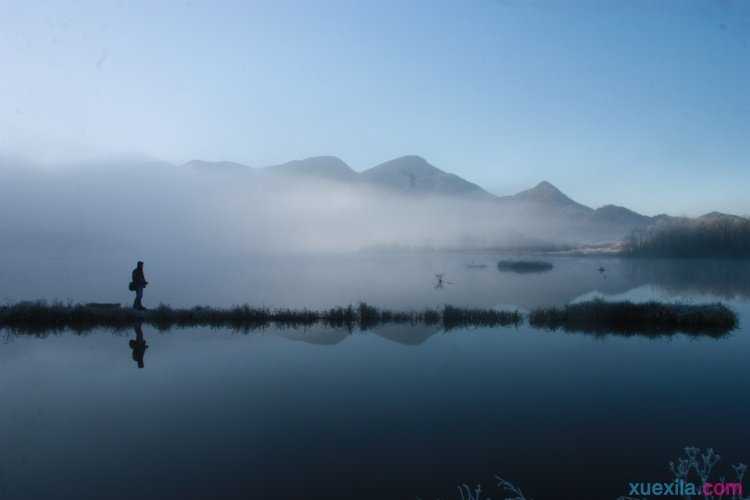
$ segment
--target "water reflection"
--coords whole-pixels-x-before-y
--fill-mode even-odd
[[[581,335],[595,337],[601,339],[621,337],[635,337],[644,339],[665,341],[678,336],[694,338],[712,338],[717,340],[729,338],[735,333],[730,329],[720,328],[670,328],[654,329],[591,327],[581,325],[553,326],[530,324],[525,320],[517,324],[498,326],[464,326],[453,328],[438,325],[412,324],[385,324],[369,327],[338,327],[321,324],[302,326],[286,326],[270,325],[244,327],[240,329],[195,327],[209,332],[215,330],[221,333],[229,331],[244,336],[252,335],[281,337],[290,341],[321,346],[334,346],[349,340],[353,336],[375,336],[392,343],[415,347],[422,346],[435,336],[461,336],[475,331],[490,334],[504,335],[511,332],[538,333],[549,335]],[[61,328],[50,330],[0,330],[6,344],[15,338],[32,336],[38,338],[59,337],[69,333],[79,336],[87,336],[108,331],[116,335],[121,335],[121,331],[102,327],[83,330],[72,330]],[[141,323],[133,326],[135,338],[128,341],[132,359],[140,369],[145,367],[145,354],[149,346],[145,339]],[[160,333],[180,337],[183,327],[159,328]]]
[[[553,305],[563,305],[592,292],[597,292],[605,296],[620,295],[632,290],[650,286],[669,296],[710,296],[712,300],[734,300],[750,298],[750,261],[707,259],[627,259],[610,257],[594,258],[590,257],[578,258],[567,257],[551,259],[555,267],[547,272],[522,274],[514,273],[472,273],[470,282],[467,277],[461,280],[462,289],[453,288],[456,297],[450,299],[456,303],[470,300],[477,305],[512,304],[528,309]]]
[[[138,323],[133,326],[136,337],[134,340],[130,339],[129,345],[132,351],[132,358],[137,364],[139,368],[144,368],[144,358],[145,352],[148,347],[143,334],[141,323]]]
[[[575,491],[576,498],[615,498],[633,478],[659,479],[655,474],[678,445],[708,443],[732,457],[747,457],[749,406],[741,402],[750,385],[747,373],[748,331],[740,330],[719,340],[675,335],[653,339],[579,334],[532,329],[527,323],[508,327],[445,330],[439,325],[382,324],[363,331],[317,325],[297,329],[272,326],[254,330],[191,328],[160,331],[147,324],[127,327],[114,337],[106,330],[22,334],[0,347],[0,430],[7,489],[0,496],[22,500],[53,497],[66,484],[65,498],[91,498],[90,491],[116,500],[130,498],[134,481],[144,485],[142,499],[239,498],[455,498],[455,484],[466,478],[481,478],[500,471],[522,484],[530,498],[560,498],[560,491]],[[505,276],[508,298],[519,292],[531,298],[556,285],[569,297],[596,290],[613,299],[618,292],[634,295],[623,299],[668,298],[667,287],[676,293],[709,285],[717,290],[742,292],[742,270],[724,274],[720,262],[704,281],[690,279],[690,263],[671,266],[670,278],[647,262],[569,260],[544,275]],[[454,291],[473,289],[467,275],[447,270],[457,284],[440,290],[441,302],[456,303]],[[145,366],[146,333],[159,358],[137,374],[141,383],[131,384],[134,366]],[[473,297],[477,304],[514,304],[497,293],[500,286]],[[147,476],[121,468],[134,455],[149,466]],[[499,272],[472,270],[477,290]],[[747,319],[750,302],[733,301],[732,306]],[[433,293],[430,273],[420,285]],[[708,302],[719,298],[704,294],[695,301]],[[545,296],[562,305],[561,294]],[[607,281],[596,269],[606,267]],[[372,469],[382,480],[372,481]],[[132,351],[125,357],[125,340]]]
[[[750,297],[750,262],[709,259],[626,259],[614,257],[541,257],[554,267],[543,273],[498,272],[497,264],[506,256],[478,254],[424,254],[378,255],[353,254],[317,256],[239,256],[226,259],[218,270],[214,262],[196,258],[187,265],[168,260],[155,262],[151,267],[157,287],[152,292],[156,301],[178,307],[191,307],[198,304],[219,307],[226,307],[245,302],[274,308],[321,309],[362,302],[393,310],[416,309],[452,304],[463,307],[492,307],[503,303],[525,308],[566,304],[579,296],[592,291],[615,295],[645,285],[657,286],[676,294],[710,294],[724,300]],[[11,303],[27,300],[59,300],[84,303],[92,300],[130,304],[133,296],[121,286],[121,273],[110,277],[107,270],[121,268],[120,263],[95,259],[83,263],[67,262],[52,269],[39,267],[36,262],[8,267],[0,283],[0,297]],[[96,276],[94,281],[72,283],[69,277],[82,274]],[[437,274],[442,275],[442,287],[435,287],[440,283]],[[104,254],[98,259],[112,259]]]
[[[441,310],[446,303],[462,307],[528,311],[540,307],[559,306],[579,300],[600,297],[610,300],[675,300],[692,302],[733,301],[750,299],[750,262],[706,259],[626,259],[610,257],[544,257],[555,265],[547,273],[498,273],[495,266],[480,267],[476,262],[498,260],[490,256],[458,255],[400,256],[369,258],[340,257],[334,261],[320,258],[311,266],[292,259],[267,266],[285,271],[272,277],[260,274],[249,294],[229,286],[220,290],[213,288],[215,280],[206,283],[216,297],[226,292],[231,298],[230,305],[245,300],[251,304],[265,304],[272,308],[321,309],[366,301],[371,305],[396,311],[421,310],[425,308]],[[372,333],[399,343],[417,345],[443,330],[439,324],[428,328],[417,328],[408,323],[378,328]],[[349,337],[349,331],[332,328],[308,328],[278,333],[284,337],[308,343],[337,344]],[[137,329],[131,347],[134,361],[142,366],[146,346]],[[287,275],[301,266],[307,272],[295,274],[295,286],[284,286]],[[180,298],[160,289],[165,303],[181,302]],[[14,332],[41,336],[51,333],[46,326],[36,331]],[[200,303],[199,298],[191,296],[184,299],[189,306]],[[29,298],[39,297],[35,291]],[[187,291],[197,288],[183,287]]]
[[[750,262],[746,261],[713,259],[629,259],[624,261],[624,271],[629,283],[628,289],[649,284],[657,286],[673,294],[692,294],[713,295],[719,298],[727,300],[742,298],[750,298]]]

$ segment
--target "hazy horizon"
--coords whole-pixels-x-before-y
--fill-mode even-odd
[[[20,155],[53,165],[117,153],[141,153],[179,165],[191,159],[234,161],[256,167],[319,155],[336,155],[359,171],[399,156],[415,154],[498,195],[515,193],[546,179],[578,202],[594,207],[615,203],[646,214],[750,213],[744,186],[749,182],[750,124],[745,118],[750,107],[750,70],[745,62],[750,41],[750,4],[732,1],[660,2],[544,2],[505,0],[464,5],[441,2],[333,2],[319,3],[274,2],[170,3],[66,2],[42,3],[0,2],[0,54],[7,68],[0,83],[0,154]]]
[[[82,169],[92,173],[97,168],[109,169],[113,166],[121,167],[129,164],[139,176],[142,172],[140,169],[144,163],[159,163],[175,167],[189,167],[190,163],[195,161],[208,163],[220,168],[222,163],[229,163],[243,166],[253,171],[261,172],[266,168],[279,166],[296,161],[326,157],[337,158],[345,163],[357,173],[361,174],[388,161],[408,157],[419,157],[432,164],[429,159],[422,155],[409,154],[387,159],[377,164],[360,167],[349,164],[345,159],[332,154],[320,155],[304,158],[293,158],[276,165],[255,165],[224,158],[214,159],[196,158],[183,162],[173,162],[143,153],[131,153],[123,152],[94,155],[74,161],[70,160],[58,162],[40,161],[21,154],[8,154],[4,155],[0,151],[0,167],[8,166],[15,167],[29,167],[38,175],[76,173],[80,174]],[[724,213],[750,218],[750,206],[747,212],[732,212],[709,207],[705,210],[696,209],[680,211],[674,209],[661,212],[639,210],[637,207],[628,206],[613,198],[600,205],[590,205],[571,196],[574,201],[594,209],[613,205],[626,208],[648,217],[667,215],[675,217],[697,217],[715,212]],[[466,178],[465,180],[472,182],[492,195],[500,198],[515,195],[545,183],[550,183],[566,195],[570,195],[556,183],[546,178],[541,178],[526,186],[522,186],[514,191],[500,192]],[[340,188],[339,183],[333,183],[333,194]],[[450,174],[456,173],[443,169],[438,165],[432,165]],[[186,176],[192,176],[191,172],[187,171]]]

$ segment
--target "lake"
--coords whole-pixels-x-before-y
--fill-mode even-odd
[[[550,272],[523,274],[497,271],[498,256],[487,254],[432,254],[386,255],[362,253],[331,256],[225,256],[220,259],[192,255],[146,261],[145,305],[228,305],[247,302],[254,305],[319,308],[360,302],[396,309],[449,305],[529,309],[591,298],[701,302],[723,301],[740,314],[740,329],[722,338],[675,336],[653,337],[554,332],[524,326],[443,331],[437,327],[388,325],[364,332],[325,328],[252,330],[247,332],[204,329],[142,330],[147,347],[139,369],[132,343],[135,331],[50,332],[36,336],[0,332],[0,499],[358,498],[367,499],[459,498],[457,485],[481,483],[490,498],[504,498],[493,479],[496,473],[521,487],[529,498],[613,499],[628,493],[628,482],[671,482],[668,463],[680,455],[684,446],[713,447],[723,455],[716,469],[731,481],[731,464],[750,460],[750,372],[747,360],[750,349],[750,262],[557,257]],[[116,253],[76,260],[65,257],[7,261],[0,271],[0,296],[8,301],[33,299],[120,302],[133,300],[126,287],[133,263]],[[445,286],[435,288],[437,273],[444,274]]]

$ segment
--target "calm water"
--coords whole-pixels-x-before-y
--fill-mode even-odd
[[[257,331],[248,333],[202,329],[159,331],[145,326],[144,368],[139,370],[128,342],[136,337],[134,331],[48,334],[40,337],[3,334],[0,353],[0,499],[372,498],[457,498],[456,485],[481,482],[493,498],[505,498],[495,489],[494,473],[513,480],[532,498],[613,498],[626,494],[628,481],[670,481],[667,465],[687,445],[717,448],[722,455],[721,473],[732,478],[729,463],[750,461],[750,369],[750,330],[750,263],[694,262],[559,258],[552,272],[528,275],[501,274],[494,267],[497,258],[489,255],[353,256],[223,259],[220,271],[203,272],[206,263],[196,258],[189,267],[169,261],[145,263],[149,281],[145,303],[226,305],[246,301],[256,304],[319,307],[365,300],[375,305],[402,308],[449,304],[530,308],[596,296],[726,302],[739,312],[743,328],[722,339],[675,337],[657,339],[548,332],[521,327],[443,331],[439,329],[391,326],[365,333],[322,329]],[[83,263],[42,261],[33,269],[8,265],[0,272],[0,298],[127,301],[128,262],[112,273],[113,262],[92,258]],[[451,285],[435,290],[434,273],[444,273]],[[466,269],[470,262],[490,264],[486,269]]]

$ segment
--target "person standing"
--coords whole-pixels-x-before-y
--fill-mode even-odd
[[[133,308],[137,310],[143,310],[147,309],[142,304],[143,290],[147,285],[148,283],[145,278],[143,268],[143,262],[138,260],[137,266],[132,272],[132,280],[130,284],[130,289],[136,292],[135,301],[134,299]]]

